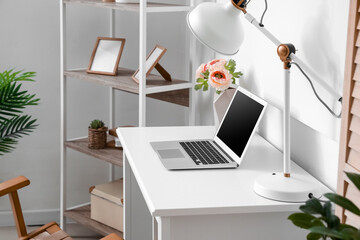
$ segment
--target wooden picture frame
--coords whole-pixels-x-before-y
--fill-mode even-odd
[[[118,67],[119,63],[126,40],[122,38],[98,37],[95,44],[90,60],[87,70],[87,73],[99,74],[108,75],[113,75],[111,76],[117,75]]]
[[[170,81],[172,80],[170,75],[159,63],[160,60],[163,56],[167,50],[167,49],[157,44],[147,57],[146,60],[146,77],[150,74],[153,69],[155,68],[165,80]],[[137,83],[139,83],[140,76],[139,75],[139,69],[140,71],[139,67],[133,75],[132,74],[132,79]]]

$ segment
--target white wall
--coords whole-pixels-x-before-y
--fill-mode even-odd
[[[28,137],[21,139],[16,151],[0,158],[0,182],[18,175],[24,175],[31,179],[32,184],[21,192],[22,203],[26,213],[33,213],[29,223],[35,223],[53,220],[58,217],[59,199],[60,133],[59,34],[59,1],[37,0],[1,0],[0,5],[0,71],[13,67],[38,72],[37,83],[25,84],[29,90],[36,93],[41,99],[41,104],[27,111],[37,117],[40,125],[38,129]],[[282,40],[294,43],[300,50],[299,54],[310,64],[318,66],[318,71],[332,81],[333,86],[341,88],[342,84],[348,8],[348,1],[322,0],[316,1],[274,0],[269,2],[269,10],[265,18],[265,26]],[[292,157],[295,161],[317,177],[332,189],[336,188],[338,149],[337,135],[340,125],[318,106],[303,77],[296,72],[292,91],[296,105],[293,115],[298,119],[322,119],[317,122],[305,124],[297,120],[292,119]],[[274,47],[251,26],[244,22],[247,33],[246,39],[239,54],[235,56],[239,67],[245,74],[242,85],[263,97],[276,107],[269,107],[259,132],[281,150],[281,112],[276,108],[281,108],[281,100],[276,89],[280,88],[282,79],[281,68]],[[72,68],[87,66],[96,36],[107,36],[107,10],[73,6],[68,9],[69,22],[68,40],[69,64]],[[108,88],[73,79],[69,84],[69,137],[85,136],[87,125],[92,118],[100,117],[108,121],[107,104]],[[166,46],[168,50],[162,63],[175,77],[184,77],[182,67],[184,60],[183,51],[184,47],[182,39],[185,29],[185,14],[172,14],[150,15],[148,51],[157,43]],[[107,164],[69,149],[68,200],[70,206],[88,201],[88,187],[107,180]],[[117,12],[117,36],[128,39],[119,65],[136,69],[138,64],[138,17],[137,13]],[[184,108],[152,100],[148,100],[149,108],[148,121],[150,125],[181,125],[186,123]],[[117,125],[137,124],[137,96],[119,92],[116,96],[117,103]],[[212,92],[200,93],[196,94],[197,106],[197,124],[213,124]],[[8,198],[0,198],[0,225],[12,223],[9,213]],[[252,1],[248,10],[258,18],[263,7],[263,0]],[[203,63],[215,57],[211,51],[200,49],[196,57]],[[303,92],[313,100],[303,104]],[[314,62],[313,56],[321,56],[320,62]],[[324,129],[319,129],[319,123],[326,122]],[[309,113],[301,107],[311,108],[314,107]]]
[[[342,95],[342,90],[344,71],[349,1],[324,0],[316,1],[306,0],[302,1],[292,0],[268,0],[269,8],[264,18],[264,26],[281,41],[294,44],[298,50],[297,54],[318,75],[338,92]],[[315,97],[306,79],[294,65],[291,71],[291,112],[292,117],[291,128],[292,159],[332,189],[336,190],[340,120],[331,116]],[[277,47],[272,44],[262,33],[244,19],[243,25],[246,34],[245,39],[238,54],[232,57],[237,61],[239,69],[245,73],[241,81],[241,85],[265,99],[271,104],[260,127],[260,134],[277,147],[282,150],[282,113],[279,109],[283,107],[283,65],[276,52]],[[264,1],[259,0],[250,2],[247,10],[259,20],[264,8]],[[315,87],[328,104],[338,112],[340,108],[336,103],[337,99],[331,96],[315,83]],[[309,76],[314,79],[313,75]]]

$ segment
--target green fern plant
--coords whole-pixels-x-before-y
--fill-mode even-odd
[[[35,72],[31,72],[15,71],[12,69],[0,73],[0,156],[10,152],[15,149],[15,145],[18,143],[18,139],[25,135],[27,135],[31,132],[38,126],[36,123],[37,119],[33,119],[32,116],[22,113],[26,106],[37,105],[40,99],[34,94],[29,94],[27,90],[22,90],[22,82],[26,81],[34,82]]]

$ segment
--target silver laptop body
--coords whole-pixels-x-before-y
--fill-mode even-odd
[[[158,155],[165,168],[172,170],[190,169],[235,168],[239,166],[242,160],[251,139],[265,111],[267,104],[264,100],[254,95],[241,87],[238,87],[220,124],[213,139],[202,139],[194,140],[174,141],[152,142],[150,144]]]

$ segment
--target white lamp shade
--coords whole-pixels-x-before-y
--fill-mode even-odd
[[[187,17],[187,21],[190,29],[200,42],[217,52],[226,55],[233,55],[238,52],[239,48],[243,41],[244,37],[244,32],[242,26],[241,19],[242,11],[233,6],[230,1],[226,4],[207,2],[200,4],[189,13]]]

